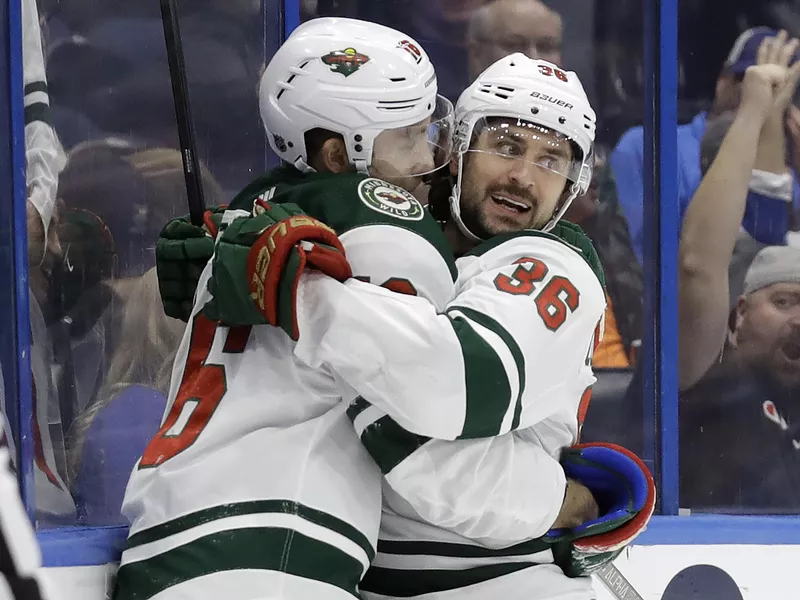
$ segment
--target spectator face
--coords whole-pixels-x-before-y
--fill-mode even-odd
[[[461,201],[462,218],[469,229],[481,237],[530,228],[541,228],[549,221],[556,209],[568,183],[567,175],[574,171],[572,149],[568,139],[544,127],[514,119],[502,118],[492,120],[480,128],[471,148],[464,156]],[[451,172],[456,173],[457,168],[451,163]]]
[[[740,299],[737,308],[737,317],[735,341],[746,362],[760,371],[767,373],[785,387],[792,388],[800,385],[800,283],[778,283],[754,292]]]
[[[714,101],[710,112],[711,116],[719,115],[727,111],[734,111],[737,109],[741,99],[741,78],[729,72],[724,72],[718,79],[716,84]]]
[[[532,58],[542,59],[561,65],[562,23],[561,16],[536,0],[497,0],[474,15],[471,27],[470,52],[470,78],[475,78],[490,65],[509,54],[520,52]]]
[[[488,0],[417,0],[416,4],[424,8],[425,13],[435,12],[445,20],[451,22],[465,21],[475,10],[486,4]]]

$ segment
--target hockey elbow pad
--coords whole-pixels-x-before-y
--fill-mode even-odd
[[[546,534],[544,539],[551,542],[555,561],[569,577],[587,576],[615,559],[645,528],[653,513],[655,505],[655,487],[653,477],[640,458],[625,448],[613,444],[601,443],[579,444],[562,451],[561,462],[567,477],[577,480],[591,491],[599,507],[599,517],[572,529],[552,529]]]

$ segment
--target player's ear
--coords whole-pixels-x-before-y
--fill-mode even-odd
[[[324,142],[321,148],[319,155],[325,171],[333,173],[343,173],[351,170],[351,166],[348,157],[346,148],[343,140],[338,137],[331,137]]]

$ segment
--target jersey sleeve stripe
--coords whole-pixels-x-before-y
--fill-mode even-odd
[[[524,361],[522,353],[514,339],[503,326],[489,316],[469,308],[454,306],[446,310],[462,348],[466,381],[466,413],[461,438],[471,438],[493,436],[507,432],[519,423],[521,408],[521,399],[524,386]],[[505,406],[499,406],[501,398],[492,392],[498,382],[505,382],[503,395],[508,401]]]
[[[361,437],[363,432],[371,425],[377,422],[387,414],[385,412],[374,406],[370,406],[368,409],[360,413],[352,422],[358,436]]]
[[[294,501],[277,499],[271,500],[246,502],[222,505],[195,512],[137,533],[128,538],[126,549],[131,549],[163,539],[213,521],[244,515],[253,515],[267,513],[278,513],[294,515],[344,536],[359,546],[371,561],[374,557],[375,551],[367,538],[353,526],[334,516]]]
[[[360,590],[393,598],[400,597],[413,597],[459,589],[522,570],[537,564],[529,562],[511,562],[458,570],[436,569],[427,569],[411,570],[376,567],[370,568],[361,583]]]
[[[552,545],[541,538],[533,540],[527,541],[504,548],[490,548],[483,546],[469,544],[431,541],[410,541],[381,539],[378,543],[378,554],[440,556],[464,558],[491,558],[533,555],[552,550]]]
[[[428,437],[416,435],[405,430],[387,415],[364,428],[360,436],[362,443],[373,459],[378,465],[384,475],[388,474],[399,464],[419,448],[429,441]]]
[[[333,585],[359,599],[358,584],[364,570],[363,564],[342,550],[288,528],[268,527],[255,527],[219,532],[200,538],[148,559],[122,565],[117,574],[117,589],[114,600],[146,600],[175,585],[214,573],[235,570],[272,570]],[[292,548],[291,558],[287,561],[284,550],[290,544]]]
[[[359,396],[351,403],[347,410],[347,414],[350,420],[354,422],[358,415],[364,411],[371,406],[362,396]]]

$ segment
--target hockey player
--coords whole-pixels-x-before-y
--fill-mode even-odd
[[[573,532],[572,536],[615,530],[602,541],[595,539],[590,543],[596,560],[607,560],[638,532],[652,513],[652,485],[639,461],[625,454],[602,448],[569,451],[562,454],[563,467],[557,461],[561,448],[577,439],[579,408],[587,398],[582,386],[591,380],[590,361],[593,334],[602,311],[602,289],[590,266],[592,249],[575,229],[560,224],[556,231],[582,248],[590,261],[552,235],[532,232],[493,240],[489,247],[479,247],[472,253],[479,258],[463,261],[458,296],[445,316],[428,312],[424,304],[405,298],[389,312],[395,331],[372,309],[371,300],[388,307],[390,295],[353,284],[355,295],[373,292],[377,297],[357,300],[334,284],[330,295],[304,299],[304,309],[313,315],[315,304],[356,302],[357,310],[340,310],[308,320],[334,323],[313,346],[333,351],[337,348],[336,337],[329,337],[337,320],[351,321],[350,339],[343,333],[337,352],[359,354],[359,365],[338,359],[338,372],[357,379],[360,365],[369,373],[379,373],[370,392],[388,392],[415,359],[422,382],[407,379],[404,386],[419,395],[437,398],[437,378],[424,369],[427,356],[438,366],[466,370],[466,389],[458,389],[479,404],[481,392],[491,392],[493,380],[509,383],[504,393],[524,397],[506,417],[513,425],[535,425],[521,434],[484,442],[436,442],[402,431],[394,421],[361,400],[350,411],[366,446],[387,475],[387,524],[393,516],[399,540],[434,541],[423,545],[439,554],[457,553],[436,564],[430,556],[412,556],[421,546],[413,542],[397,549],[402,567],[366,581],[365,588],[403,596],[436,591],[450,595],[471,592],[484,598],[513,591],[525,597],[589,597],[590,585],[584,580],[569,580],[552,564],[554,548],[562,564],[573,576],[588,572],[574,567],[553,542],[571,537],[557,531],[533,544],[497,551],[468,546],[470,537],[491,548],[539,537],[552,525],[578,525],[590,516],[564,523],[564,508],[580,484],[569,485],[564,502],[565,472],[581,479],[581,471],[574,465],[606,460],[612,454],[616,469],[627,464],[628,475],[639,483],[632,510],[610,506],[611,489],[602,490],[603,517]],[[469,91],[461,103],[460,135],[464,181],[471,181],[462,220],[457,209],[447,228],[453,242],[465,247],[479,240],[465,223],[470,218],[483,235],[530,226],[552,228],[580,186],[589,184],[593,115],[574,74],[565,74],[551,65],[516,55],[512,61],[494,66]],[[490,352],[483,353],[486,380],[474,369],[470,390],[470,364],[459,365],[452,358],[454,343],[443,323],[455,328],[463,323],[493,343],[494,363]],[[570,332],[578,338],[582,326],[585,330],[585,352],[564,369],[572,379],[562,383],[557,375],[538,367],[547,351],[570,354],[564,337],[546,335]],[[571,88],[553,88],[564,109],[527,122],[519,118],[549,107],[535,96],[551,89],[545,77],[574,82]],[[297,320],[280,322],[293,337],[301,330],[299,350],[307,333],[298,310]],[[464,561],[452,543],[437,543],[443,540],[463,545],[476,566],[465,579]],[[222,237],[217,262],[224,273],[237,271],[223,260],[227,231]],[[566,284],[562,275],[548,276],[545,259],[573,276]],[[395,379],[389,370],[369,366],[378,349],[384,355],[376,357],[399,372]],[[445,581],[429,581],[424,572],[406,573],[410,565],[428,565],[429,573]],[[403,345],[412,350],[395,362],[384,357]],[[374,340],[392,332],[383,342],[365,344],[373,353],[355,351],[363,340]],[[580,283],[581,292],[560,288],[545,295],[548,286],[572,285],[572,280]],[[489,201],[498,205],[515,202],[526,205],[497,213]],[[537,375],[544,386],[534,391],[524,385],[531,375]],[[562,177],[550,179],[525,179],[542,170]],[[483,168],[468,169],[474,156],[485,155]],[[485,167],[504,162],[511,167],[496,169],[492,180]],[[579,311],[589,322],[571,317],[585,301],[588,310]],[[439,386],[444,393],[460,386],[451,380]],[[492,259],[510,271],[492,274]],[[544,280],[535,303],[526,297]],[[437,328],[441,335],[441,357],[430,350],[437,345]],[[498,570],[482,568],[507,556]],[[461,339],[454,340],[460,346],[467,364],[468,349]],[[638,510],[640,514],[626,527],[618,527]],[[263,293],[268,273],[255,291]],[[578,120],[566,117],[577,106]],[[337,363],[337,357],[328,356],[321,362]],[[381,552],[378,569],[390,552]],[[226,294],[214,299],[218,310]],[[449,576],[442,563],[456,568]],[[459,163],[453,165],[453,173],[462,173]],[[224,279],[236,288],[236,277]],[[457,193],[452,206],[461,207]],[[473,133],[477,136],[475,148],[470,144]],[[243,316],[233,311],[227,320]],[[481,184],[488,192],[478,197]],[[594,315],[592,308],[596,303],[601,311]],[[508,376],[515,369],[518,381]],[[431,472],[430,465],[445,467]],[[406,583],[420,584],[410,590]],[[512,92],[517,101],[507,101]]]
[[[498,433],[510,429],[508,400],[499,395],[491,410],[473,411],[461,394],[436,412],[416,391],[371,393],[367,381],[356,382],[353,390],[339,371],[302,364],[289,337],[275,327],[229,328],[208,319],[200,310],[212,298],[205,285],[212,268],[204,273],[194,313],[177,356],[165,420],[132,474],[122,508],[132,525],[114,592],[114,599],[169,599],[342,598],[357,594],[357,586],[375,554],[381,506],[380,472],[361,445],[345,412],[359,391],[417,432],[444,438]],[[273,57],[261,80],[260,102],[272,149],[290,165],[265,175],[243,191],[233,205],[268,207],[268,202],[294,202],[338,231],[341,241],[320,223],[306,218],[287,222],[291,227],[303,223],[305,236],[344,245],[356,273],[388,287],[415,289],[440,310],[453,295],[456,272],[453,258],[440,228],[407,189],[418,187],[422,176],[448,161],[453,107],[437,94],[436,76],[427,55],[414,40],[390,28],[346,19],[317,19],[299,27]],[[323,269],[324,249],[319,243],[302,258]],[[479,352],[491,352],[468,327],[462,330],[465,344],[473,339]],[[408,252],[403,261],[397,261],[397,247]],[[239,218],[225,232],[248,220]]]
[[[456,297],[448,306],[447,314],[460,313],[497,334],[509,350],[520,349],[524,385],[535,387],[538,398],[522,405],[521,428],[493,439],[448,441],[427,439],[393,426],[389,417],[367,417],[363,399],[349,410],[363,443],[385,474],[384,507],[377,557],[360,588],[366,598],[484,599],[497,598],[537,600],[595,598],[587,575],[613,557],[640,532],[655,508],[652,481],[640,459],[623,449],[602,445],[576,446],[590,396],[591,360],[602,324],[592,334],[579,317],[601,319],[603,300],[597,295],[603,276],[590,245],[578,228],[559,221],[576,194],[584,192],[591,177],[594,114],[575,73],[565,73],[552,64],[515,53],[490,66],[462,95],[456,106],[455,156],[450,166],[450,178],[439,178],[431,195],[431,209],[444,223],[444,230],[460,258]],[[565,476],[588,484],[599,504],[599,516],[574,524],[571,536],[561,521]],[[636,517],[626,523],[611,506],[627,496],[601,469],[611,464],[633,490]],[[609,535],[566,545],[554,541],[587,534],[593,529]],[[433,354],[422,357],[422,362],[438,368]],[[427,320],[419,325],[431,330],[435,325]],[[519,264],[513,271],[503,264]]]

